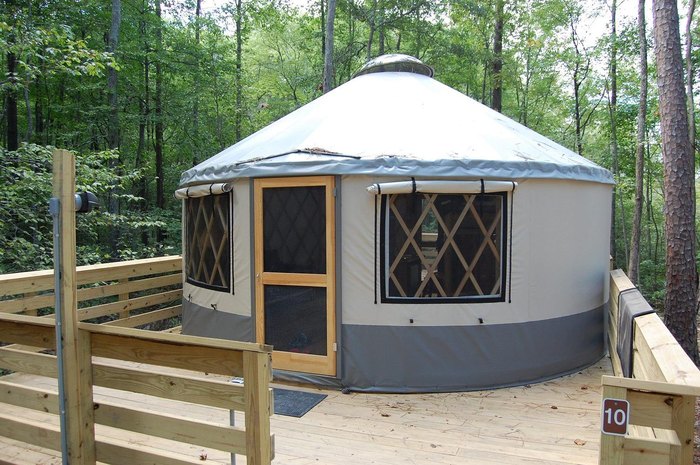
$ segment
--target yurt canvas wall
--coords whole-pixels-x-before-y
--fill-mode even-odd
[[[503,232],[504,266],[502,301],[488,302],[383,302],[382,242],[382,197],[370,194],[366,188],[376,183],[395,182],[394,178],[346,175],[338,178],[337,281],[337,377],[341,385],[357,389],[398,390],[446,390],[497,386],[530,382],[578,369],[599,359],[603,352],[603,308],[607,291],[607,234],[609,211],[610,185],[558,180],[519,180],[514,190],[506,195]],[[240,179],[232,182],[232,192],[224,194],[232,209],[232,256],[231,291],[223,292],[185,282],[183,333],[247,341],[255,339],[252,247],[252,180]],[[299,374],[301,378],[319,381],[317,376]]]

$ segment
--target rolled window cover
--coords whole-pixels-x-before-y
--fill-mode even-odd
[[[405,181],[381,183],[376,183],[367,187],[368,192],[375,195],[388,194],[419,193],[460,194],[510,192],[514,190],[517,185],[515,181],[500,181],[486,180],[464,181],[432,180],[413,180],[409,181]]]
[[[211,184],[206,184],[193,186],[176,190],[174,194],[176,199],[182,199],[200,197],[208,195],[217,195],[226,193],[231,191],[233,187],[233,183],[215,183]]]

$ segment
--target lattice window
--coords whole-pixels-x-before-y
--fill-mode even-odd
[[[419,299],[433,302],[437,300],[452,301],[497,301],[503,299],[504,251],[505,194],[439,194],[420,193],[416,194],[392,194],[383,196],[383,264],[384,287],[383,295],[385,301]]]
[[[229,194],[212,195],[186,199],[186,245],[185,264],[187,281],[198,286],[225,291],[230,291],[230,277],[231,263]]]

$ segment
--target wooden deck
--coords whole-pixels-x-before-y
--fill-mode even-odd
[[[443,465],[480,464],[598,464],[600,437],[600,375],[612,373],[609,359],[605,358],[593,366],[574,375],[528,386],[476,392],[440,394],[343,394],[337,391],[323,390],[327,398],[301,418],[273,415],[271,428],[275,438],[275,465],[318,464],[328,465],[399,464]],[[225,421],[230,413],[226,410],[168,401],[158,398],[95,387],[95,401],[116,400],[125,405],[154,410],[162,414],[184,414],[202,421]],[[230,463],[230,455],[133,433],[97,425],[98,435],[111,436],[120,441],[140,443],[152,448],[187,454],[194,463]],[[60,459],[55,452],[0,437],[0,464],[60,464]],[[54,390],[56,380],[28,374],[11,374],[2,379],[20,384]],[[56,416],[3,404],[4,414],[19,415],[40,422],[56,422]],[[242,415],[236,414],[236,425],[244,424]],[[245,464],[245,457],[238,456],[237,465]],[[308,387],[293,387],[300,390],[319,391]]]

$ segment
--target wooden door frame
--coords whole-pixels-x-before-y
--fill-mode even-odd
[[[332,376],[336,376],[336,344],[337,340],[336,315],[336,235],[335,176],[307,176],[303,177],[271,178],[254,179],[254,218],[255,316],[256,340],[262,344],[265,339],[264,285],[276,285],[322,287],[326,289],[326,344],[326,356],[277,351],[273,351],[273,368]],[[325,187],[326,257],[326,274],[264,272],[263,243],[263,189],[283,187],[315,187],[318,186]]]

